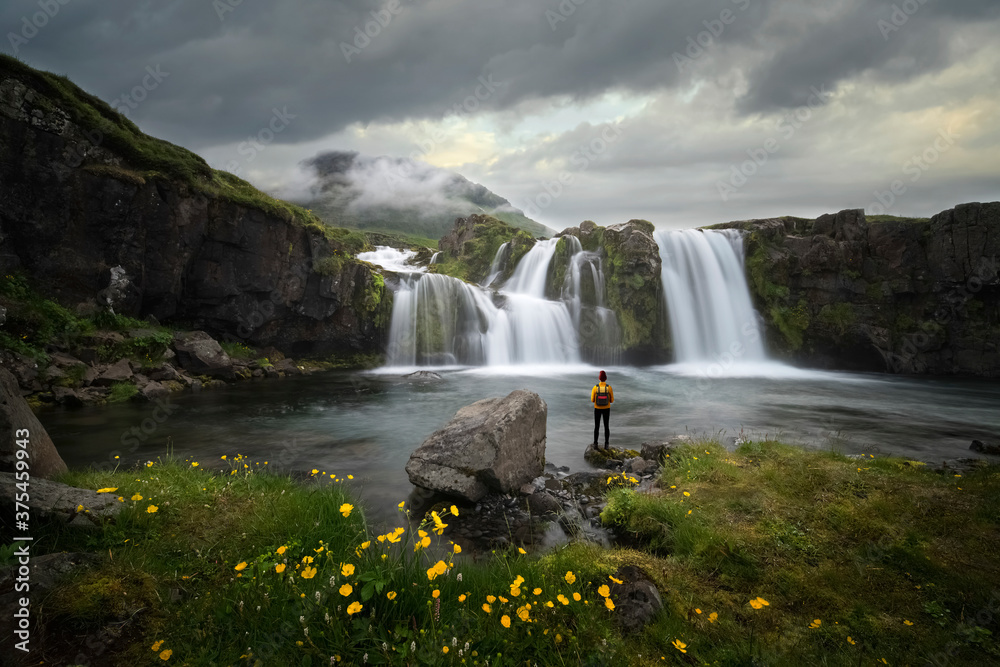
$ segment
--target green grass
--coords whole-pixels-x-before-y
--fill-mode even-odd
[[[730,453],[711,440],[676,449],[666,460],[657,493],[640,494],[623,482],[613,484],[603,519],[616,525],[628,546],[572,545],[537,558],[507,550],[470,559],[433,533],[431,518],[400,516],[398,545],[385,538],[395,527],[370,525],[341,477],[316,470],[309,484],[267,472],[268,463],[236,457],[213,462],[167,459],[137,470],[71,471],[61,481],[92,489],[112,488],[123,504],[121,517],[88,535],[57,524],[38,524],[34,552],[87,551],[101,555],[101,563],[66,580],[40,607],[47,627],[72,638],[130,618],[125,638],[107,665],[163,664],[158,652],[169,649],[172,664],[320,665],[339,655],[343,664],[411,664],[461,664],[460,648],[467,664],[600,664],[823,665],[920,664],[943,651],[954,651],[954,664],[992,664],[998,661],[996,607],[1000,602],[1000,569],[993,555],[1000,549],[1000,470],[994,465],[955,478],[897,458],[856,460],[831,452],[807,450],[769,441],[751,442]],[[658,586],[666,607],[642,633],[620,636],[597,588],[623,565],[639,566]],[[431,580],[428,570],[440,561],[451,568]],[[437,505],[442,521],[449,522],[449,506]],[[530,623],[516,617],[526,601]],[[515,597],[510,584],[523,577]]]
[[[163,664],[158,652],[169,650],[171,664],[208,665],[321,665],[338,656],[342,664],[387,664],[461,664],[460,648],[467,664],[513,665],[529,660],[548,665],[603,664],[591,658],[623,659],[624,643],[612,630],[611,615],[597,589],[616,570],[612,561],[596,562],[589,551],[565,550],[536,559],[510,551],[473,559],[456,553],[450,542],[433,534],[434,521],[424,516],[417,535],[409,516],[400,515],[398,544],[385,537],[395,529],[372,527],[338,477],[318,471],[306,485],[266,471],[268,463],[234,457],[207,471],[210,462],[167,459],[136,470],[72,471],[61,480],[84,488],[109,489],[123,504],[121,516],[89,535],[55,524],[37,525],[35,551],[89,551],[101,555],[101,564],[66,580],[43,604],[43,622],[67,640],[129,618],[127,639],[106,664],[132,665]],[[452,510],[447,505],[437,508],[446,524]],[[440,575],[428,571],[439,563],[450,568]],[[524,580],[512,591],[518,576]]]
[[[669,643],[679,638],[697,664],[744,665],[824,665],[920,664],[943,651],[955,649],[954,664],[993,664],[998,661],[996,608],[1000,603],[1000,567],[992,556],[1000,547],[1000,470],[995,465],[959,477],[928,471],[924,466],[895,458],[856,460],[832,452],[808,450],[766,441],[745,444],[732,454],[714,442],[698,443],[673,452],[662,472],[660,493],[648,495],[625,489],[613,490],[603,516],[653,559],[650,568],[660,572],[662,589],[670,589],[669,608],[645,633],[636,651],[644,655],[679,654]],[[770,603],[757,610],[748,603],[760,596]],[[992,608],[992,615],[976,614]]]
[[[930,218],[911,217],[888,215],[883,214],[881,215],[866,215],[865,217],[868,222],[886,222],[895,221],[919,223],[929,222]]]
[[[235,341],[220,341],[220,345],[224,352],[232,359],[245,360],[251,360],[255,359],[257,354],[255,350],[242,343]]]
[[[130,399],[138,393],[137,387],[132,382],[116,382],[112,384],[107,401],[110,403],[124,402]]]

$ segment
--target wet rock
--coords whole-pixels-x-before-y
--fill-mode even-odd
[[[973,440],[970,446],[970,450],[983,454],[996,455],[1000,456],[1000,444],[996,444],[989,442],[985,442],[978,440]]]
[[[54,387],[52,392],[56,402],[67,407],[79,407],[83,405],[83,401],[78,393],[74,389],[62,387]]]
[[[527,496],[526,500],[529,510],[532,514],[540,516],[545,515],[554,515],[559,513],[560,509],[560,503],[550,495],[546,493],[539,492]]]
[[[197,375],[205,375],[230,380],[236,379],[232,361],[216,340],[204,331],[187,332],[177,333],[174,336],[173,348],[177,355],[177,361],[184,370]]]
[[[663,607],[662,599],[658,590],[651,580],[638,568],[633,566],[622,566],[614,576],[623,584],[611,583],[611,596],[616,606],[613,618],[621,630],[627,634],[639,632],[650,622]]]
[[[170,392],[168,388],[162,384],[156,381],[150,380],[140,389],[139,395],[149,401],[153,401],[166,397]]]
[[[26,430],[28,443],[24,449],[28,452],[31,468],[32,490],[37,480],[54,476],[67,471],[67,466],[60,456],[47,433],[22,396],[20,388],[14,376],[4,368],[0,367],[0,433],[5,434],[0,440],[0,470],[8,473],[16,470],[17,451],[23,449],[16,443]],[[14,492],[14,480],[3,485],[3,493]]]
[[[274,362],[273,366],[275,370],[286,375],[301,375],[302,371],[295,363],[292,359],[285,358],[278,361]]]
[[[522,485],[539,476],[543,469],[547,412],[547,406],[538,394],[524,390],[517,390],[505,397],[482,400],[460,409],[446,426],[433,434],[411,455],[406,467],[410,481],[415,485],[474,501],[480,500],[491,490],[507,493],[516,493]]]
[[[442,379],[442,376],[432,371],[421,370],[405,375],[404,378],[412,380],[438,380]]]

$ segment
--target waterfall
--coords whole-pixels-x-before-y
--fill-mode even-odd
[[[498,249],[492,261],[489,273],[485,280],[479,284],[485,288],[490,287],[502,271],[509,255],[510,247],[510,243],[505,241]]]
[[[706,230],[688,229],[676,231],[655,231],[654,237],[658,245],[662,263],[661,275],[669,316],[676,363],[717,362],[723,358],[734,358],[744,362],[767,361],[745,276],[742,238],[738,230]]]
[[[392,366],[412,366],[546,364],[563,364],[580,362],[577,332],[565,303],[544,299],[546,276],[555,246],[554,242],[540,241],[526,254],[512,276],[495,297],[482,288],[445,275],[412,273],[405,274],[395,295],[387,352],[388,364]]]
[[[425,267],[410,264],[417,253],[412,250],[400,250],[387,246],[377,246],[374,251],[358,253],[357,258],[398,273],[421,272],[426,271]]]
[[[430,265],[436,264],[438,256],[442,253],[439,251],[435,251],[432,255],[429,262],[429,266]]]

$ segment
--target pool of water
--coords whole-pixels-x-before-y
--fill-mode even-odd
[[[239,452],[281,470],[306,471],[313,469],[355,477],[353,484],[374,517],[388,518],[412,490],[404,470],[409,454],[465,404],[524,388],[539,393],[548,405],[547,461],[576,470],[588,468],[582,453],[592,439],[593,411],[588,398],[599,369],[582,366],[523,366],[502,368],[438,369],[440,380],[418,381],[404,376],[415,369],[388,368],[372,372],[336,372],[242,384],[222,389],[171,396],[167,407],[141,403],[47,411],[39,416],[69,466],[105,463],[117,454],[124,465],[156,459],[169,451],[209,466]],[[709,377],[696,367],[606,368],[616,398],[610,417],[612,446],[629,447],[683,433],[718,435],[729,444],[742,433],[753,438],[768,436],[816,447],[834,447],[846,453],[874,451],[934,462],[976,454],[967,450],[972,439],[1000,439],[1000,382],[809,371],[773,364],[742,367],[724,377]]]

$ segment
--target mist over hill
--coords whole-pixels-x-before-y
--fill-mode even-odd
[[[536,236],[550,236],[554,231],[527,217],[504,198],[454,172],[407,158],[365,156],[353,151],[328,151],[303,161],[302,166],[310,181],[298,192],[284,195],[310,209],[327,223],[363,229],[403,233],[437,239],[450,231],[456,218],[476,214],[489,214]]]

